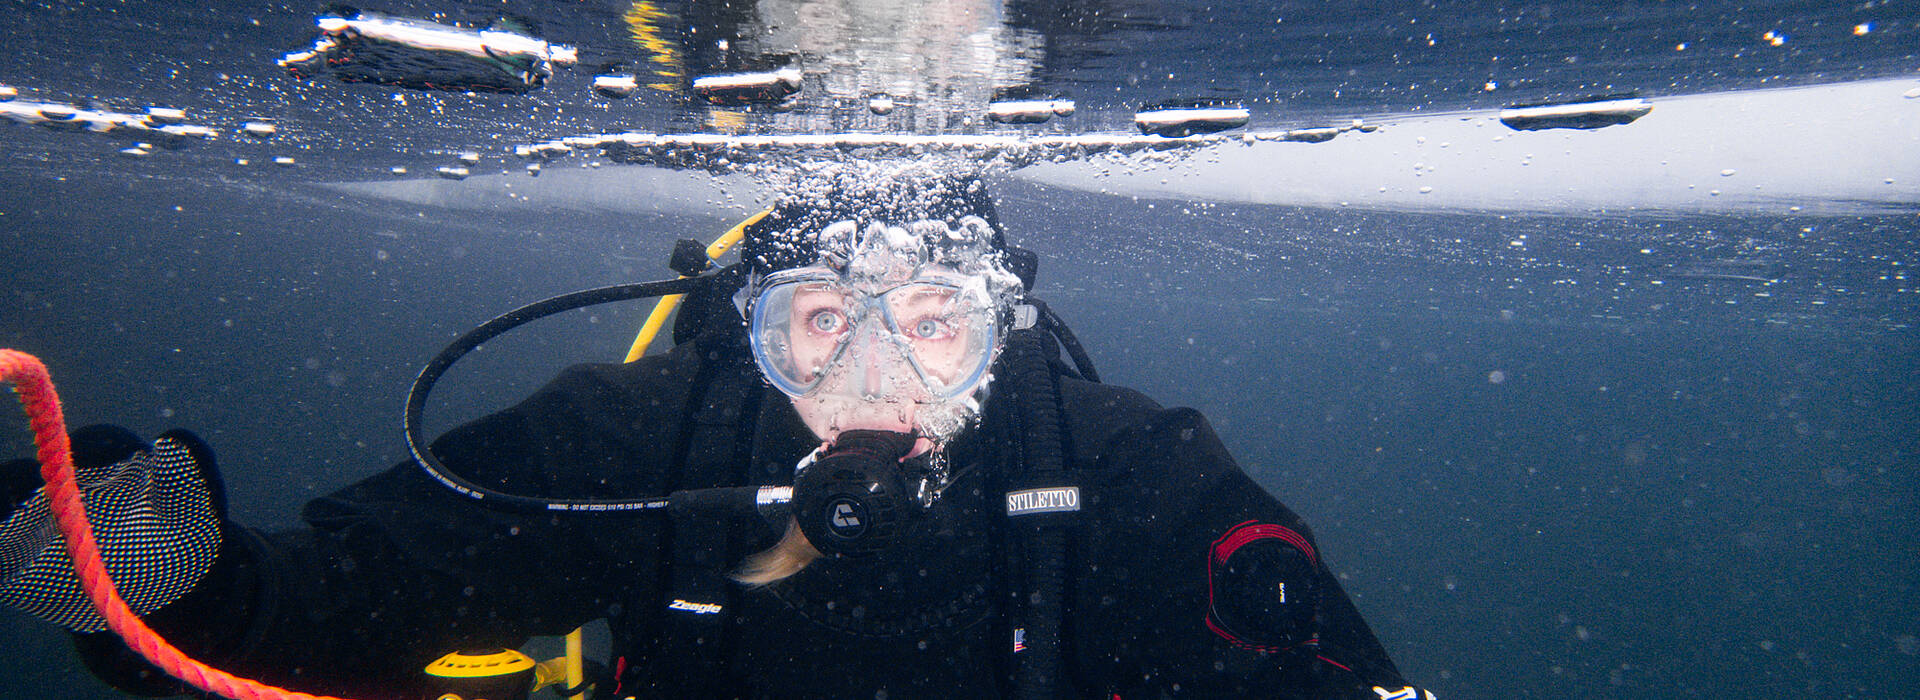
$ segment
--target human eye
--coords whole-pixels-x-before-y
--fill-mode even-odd
[[[838,310],[828,308],[821,308],[813,311],[808,315],[807,324],[814,333],[828,335],[839,332],[845,325],[845,319]]]
[[[935,317],[924,317],[912,323],[911,332],[916,340],[941,340],[952,337],[955,332],[951,323],[944,319]]]

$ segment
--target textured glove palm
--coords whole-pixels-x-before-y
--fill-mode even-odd
[[[107,570],[130,607],[143,616],[185,594],[212,567],[221,542],[220,527],[224,509],[210,451],[192,433],[170,430],[145,449],[125,429],[95,426],[74,433],[77,478]],[[105,623],[83,593],[42,491],[35,491],[0,522],[0,603],[69,629],[86,632],[106,629]],[[38,469],[30,459],[8,464],[0,477],[9,481],[8,490],[20,494],[25,471]]]

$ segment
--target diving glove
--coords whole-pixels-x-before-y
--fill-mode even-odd
[[[148,447],[126,429],[112,426],[91,426],[72,433],[77,482],[105,565],[119,592],[136,614],[146,615],[188,592],[213,565],[220,546],[225,504],[210,450],[194,435],[181,429],[164,433]],[[43,492],[28,485],[38,483],[38,464],[25,458],[0,465],[0,491],[6,496],[0,522],[0,603],[77,632],[106,630],[106,624],[83,592]]]

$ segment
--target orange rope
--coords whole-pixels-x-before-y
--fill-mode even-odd
[[[164,640],[133,613],[115,589],[98,551],[74,475],[69,441],[59,400],[44,364],[31,354],[0,348],[0,380],[13,382],[33,431],[50,509],[65,539],[83,590],[114,631],[137,653],[172,676],[202,690],[238,700],[340,700],[285,690],[228,674],[194,660]]]

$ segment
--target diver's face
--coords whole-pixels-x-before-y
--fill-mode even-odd
[[[786,345],[796,377],[814,388],[793,398],[795,407],[817,435],[829,441],[841,431],[859,428],[915,433],[923,406],[957,397],[941,394],[973,379],[982,368],[984,353],[989,353],[991,315],[981,313],[952,280],[900,284],[875,296],[826,281],[801,283],[788,297]]]
[[[992,244],[994,232],[983,218],[967,216],[955,223],[928,219],[897,225],[874,222],[863,227],[852,219],[832,224],[814,234],[820,257],[813,265],[771,272],[743,290],[737,300],[749,324],[749,347],[764,377],[788,397],[815,434],[829,441],[845,430],[867,429],[917,433],[939,442],[957,435],[978,412],[980,391],[989,380],[988,369],[999,348],[1003,311],[1016,299],[1019,279],[1004,267]]]

